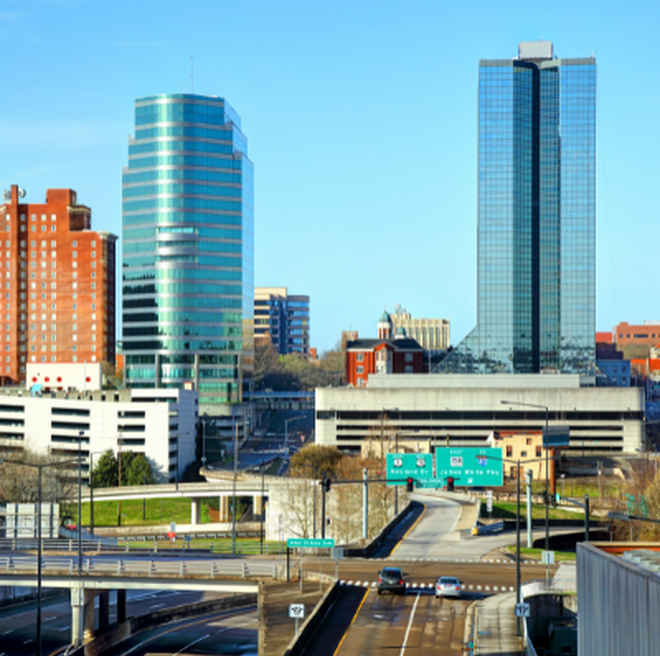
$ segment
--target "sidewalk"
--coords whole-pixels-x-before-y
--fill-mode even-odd
[[[469,611],[474,614],[474,656],[519,656],[523,651],[523,639],[516,636],[516,619],[514,611],[516,596],[515,592],[498,594],[487,597],[473,605]]]

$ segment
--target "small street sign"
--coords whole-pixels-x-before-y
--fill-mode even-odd
[[[515,617],[530,617],[530,604],[526,603],[517,603],[515,606]]]
[[[176,533],[172,531],[170,531],[169,533],[168,531],[167,537],[172,540],[176,538]]]
[[[289,604],[289,618],[301,619],[305,617],[305,608],[304,604]]]
[[[332,538],[319,539],[321,538],[287,538],[287,548],[334,548],[335,544],[335,540]]]
[[[547,565],[551,565],[555,563],[555,552],[551,551],[541,550],[541,560],[543,564]]]
[[[342,547],[335,547],[333,551],[333,558],[336,560],[340,560],[344,558],[344,548]]]
[[[489,513],[492,512],[493,506],[493,497],[492,490],[488,490],[487,493],[487,510]]]
[[[176,524],[175,522],[171,522],[170,525],[170,532],[172,533],[176,533]]]

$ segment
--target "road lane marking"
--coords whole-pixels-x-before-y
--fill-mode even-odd
[[[416,609],[420,596],[420,594],[418,593],[412,608],[410,617],[408,625],[405,633],[401,650],[400,656],[404,656],[407,641],[411,628],[413,622]]]
[[[391,559],[395,552],[401,544],[409,534],[417,525],[421,520],[426,512],[427,508],[426,504],[421,504],[423,505],[423,509],[416,521],[412,525],[406,532],[402,537],[400,541],[396,544],[389,556]]]
[[[348,633],[356,620],[365,601],[370,591],[368,587],[349,625],[343,635],[333,655],[336,656],[340,650],[343,643]]]
[[[1,635],[7,635],[13,632],[13,630],[11,629],[9,630],[8,630],[2,633]]]
[[[206,634],[206,635],[197,639],[193,641],[181,648],[182,649],[173,654],[173,656],[178,656],[185,651],[190,647],[195,644],[204,640],[210,636],[212,634]]]

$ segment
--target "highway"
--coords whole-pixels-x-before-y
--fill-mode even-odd
[[[5,608],[0,610],[0,656],[23,656],[36,652],[35,639],[35,602],[29,602]],[[56,598],[49,598],[44,601],[42,632],[43,654],[50,654],[66,648],[70,644],[71,626],[71,608],[68,594],[64,593]],[[216,598],[222,596],[214,593],[162,591],[127,591],[127,611],[129,616],[135,616],[170,607]],[[110,622],[116,621],[116,609],[111,595]]]
[[[257,656],[258,650],[258,624],[257,609],[222,612],[170,624],[141,632],[124,641],[121,645],[104,652],[104,656],[145,656],[155,654],[159,656],[181,656],[185,654],[197,654]]]
[[[414,495],[415,499],[425,504],[425,509],[418,515],[411,515],[397,533],[397,539],[403,538],[388,557],[365,560],[341,560],[339,575],[343,585],[340,599],[326,619],[323,626],[305,652],[310,656],[367,656],[389,653],[399,656],[429,655],[458,656],[464,654],[464,631],[467,611],[471,604],[487,595],[515,590],[515,560],[498,552],[500,547],[516,542],[514,533],[463,539],[453,530],[460,515],[460,507],[455,502],[430,496]],[[406,574],[406,595],[376,594],[377,572],[385,566],[400,566]],[[433,587],[435,580],[442,575],[456,576],[462,581],[464,593],[460,599],[435,599]],[[522,563],[522,581],[545,578],[545,566],[531,561]]]
[[[342,585],[340,598],[306,653],[322,656],[362,656],[392,652],[399,656],[416,653],[433,654],[461,654],[466,612],[471,603],[489,594],[513,590],[515,583],[515,560],[497,551],[500,547],[515,542],[514,533],[462,538],[455,529],[461,513],[460,504],[435,496],[415,495],[424,505],[420,510],[410,513],[374,559],[346,559],[339,561],[338,574]],[[113,654],[194,654],[256,653],[257,632],[256,612],[235,614],[219,614],[145,631]],[[34,608],[34,604],[0,611],[0,656],[25,655],[34,637]],[[68,598],[44,608],[44,654],[49,654],[68,643],[70,610]],[[212,593],[150,591],[129,591],[129,616],[143,614],[159,608],[182,604]],[[378,571],[385,566],[400,566],[406,573],[407,595],[376,595]],[[441,575],[455,575],[465,584],[462,599],[435,600],[433,583]],[[306,555],[303,562],[306,569],[335,576],[335,561]],[[92,571],[116,571],[119,554],[92,557]],[[222,569],[247,561],[251,566],[272,572],[273,558],[244,559],[225,559]],[[537,562],[523,562],[522,581],[545,578],[545,567]],[[181,567],[182,561],[158,555],[155,566],[170,571]],[[200,566],[199,575],[209,567],[209,559],[189,559],[189,566],[193,572]],[[145,559],[131,555],[126,560],[130,569],[145,567]],[[28,568],[34,565],[33,557],[16,555],[14,563]],[[71,558],[52,555],[52,565],[67,566]]]

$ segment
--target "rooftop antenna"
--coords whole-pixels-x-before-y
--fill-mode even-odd
[[[191,67],[191,93],[194,93],[194,57],[192,56],[190,57]]]

